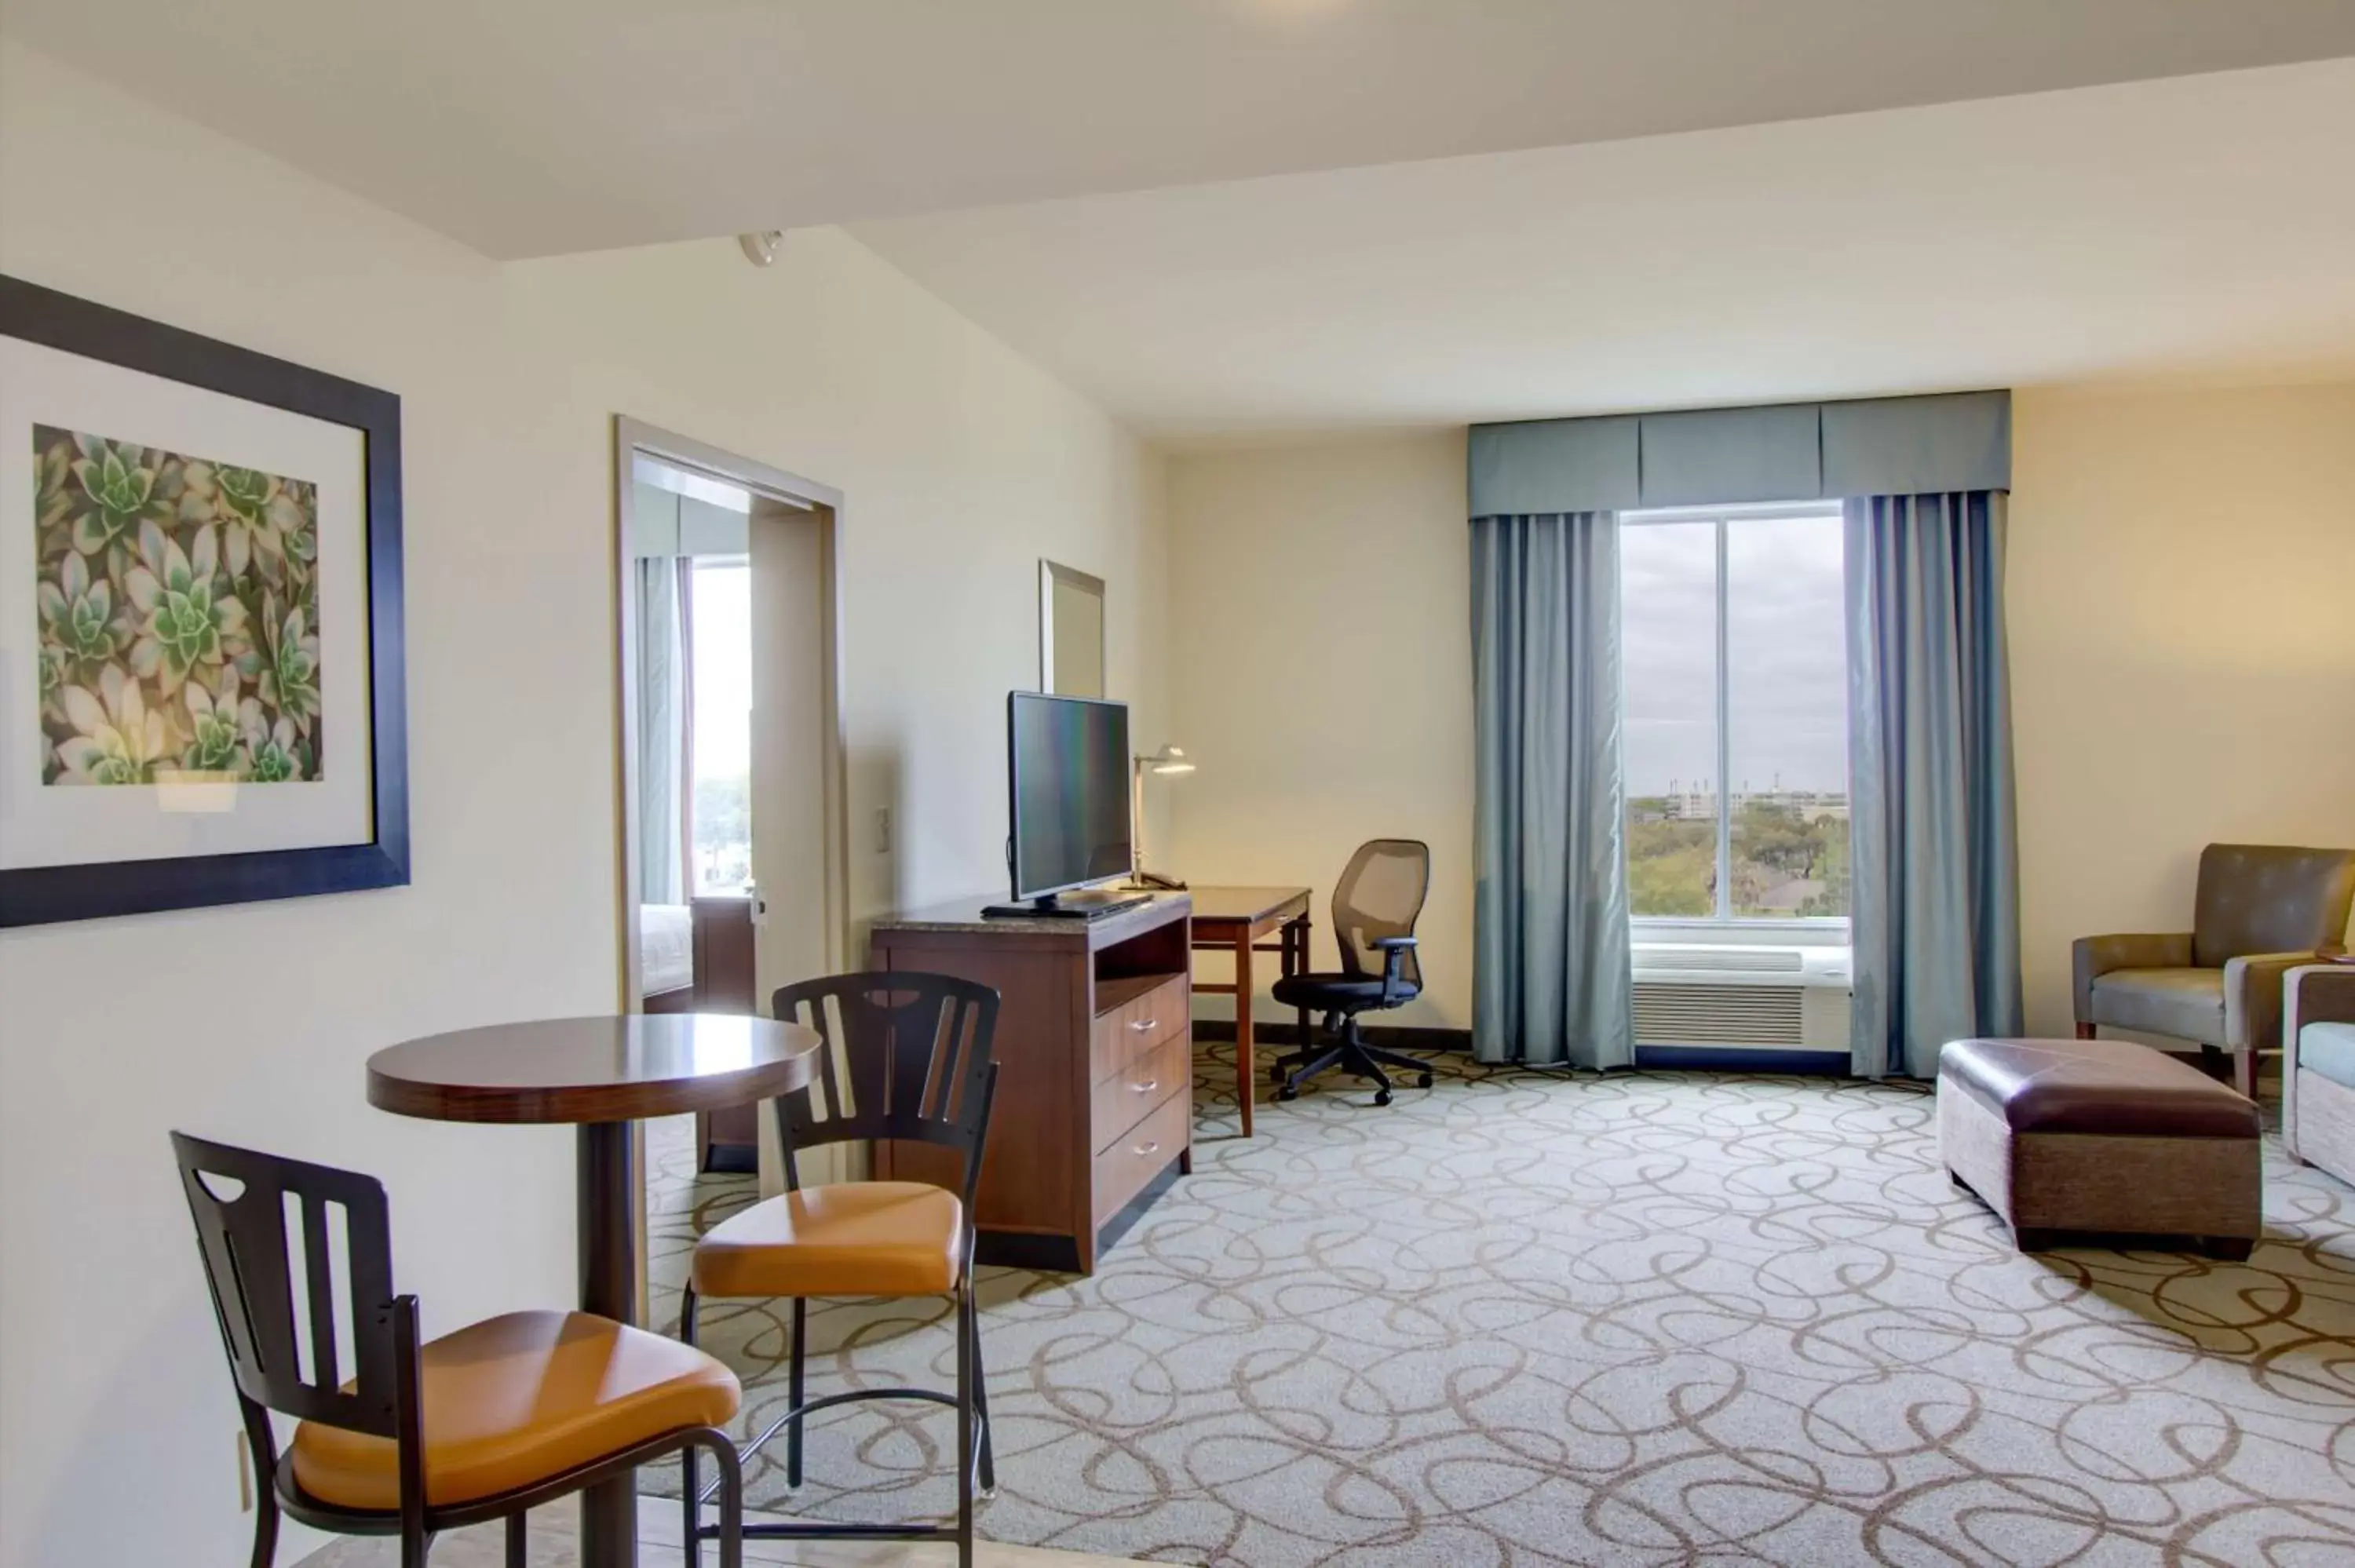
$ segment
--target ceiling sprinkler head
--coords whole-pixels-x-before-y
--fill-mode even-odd
[[[740,233],[739,243],[746,258],[756,266],[768,267],[776,258],[783,235],[781,230]]]

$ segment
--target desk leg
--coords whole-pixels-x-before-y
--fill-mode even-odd
[[[640,1174],[630,1122],[581,1124],[577,1133],[577,1243],[582,1310],[631,1325],[636,1321],[641,1262],[633,1219]],[[633,1568],[636,1562],[636,1496],[634,1472],[583,1491],[581,1503],[581,1563],[583,1568]]]
[[[1256,1075],[1253,1059],[1252,972],[1254,940],[1247,923],[1241,927],[1235,943],[1235,1034],[1238,1090],[1241,1135],[1247,1139],[1253,1136],[1253,1109],[1256,1089]]]

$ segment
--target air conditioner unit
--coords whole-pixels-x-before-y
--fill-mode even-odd
[[[1846,947],[1697,944],[1638,944],[1634,950],[1636,1045],[1681,1051],[1848,1054],[1849,1017],[1851,953]]]

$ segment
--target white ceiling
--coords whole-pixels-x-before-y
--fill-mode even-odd
[[[498,257],[529,255],[1018,201],[1572,143],[2355,54],[2355,0],[0,0],[0,28]]]
[[[2094,378],[2348,373],[2355,363],[2355,59],[1805,122],[1074,200],[853,226],[853,233],[963,312],[1150,434],[1170,440]]]

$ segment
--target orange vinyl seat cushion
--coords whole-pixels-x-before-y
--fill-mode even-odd
[[[529,1487],[664,1434],[689,1427],[724,1425],[737,1411],[742,1395],[738,1380],[723,1364],[690,1346],[589,1314],[529,1310],[486,1319],[431,1341],[421,1350],[423,1470],[428,1505],[447,1507]],[[294,1477],[304,1492],[325,1504],[352,1510],[389,1510],[400,1507],[397,1446],[389,1439],[305,1421],[298,1427],[288,1451]]]
[[[701,1237],[693,1257],[693,1284],[699,1294],[714,1297],[907,1297],[952,1293],[963,1261],[964,1215],[956,1195],[923,1182],[872,1181],[833,1184],[787,1193],[764,1201],[728,1219]]]

